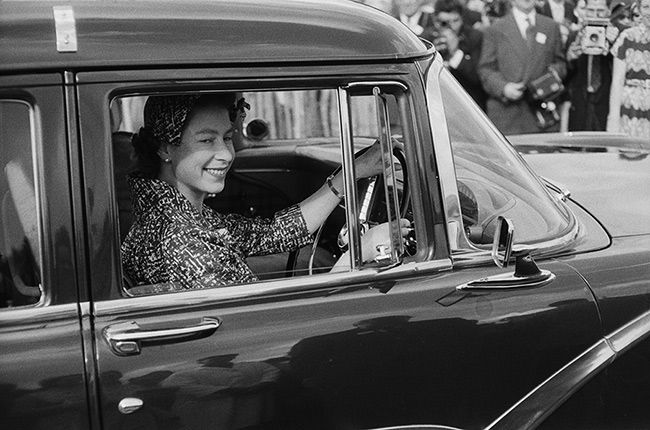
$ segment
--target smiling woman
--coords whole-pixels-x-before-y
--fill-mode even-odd
[[[221,194],[225,187],[227,175],[235,159],[235,147],[242,147],[244,118],[251,105],[234,93],[199,94],[150,96],[144,106],[144,125],[132,139],[137,166],[128,178],[135,220],[121,247],[124,276],[132,286],[159,284],[154,291],[214,287],[252,282],[259,279],[246,261],[247,257],[293,251],[311,242],[313,233],[322,225],[342,199],[343,181],[341,172],[332,175],[306,198],[266,217],[253,217],[229,212],[224,214],[205,204],[206,198]],[[381,170],[381,155],[377,144],[356,159],[358,178],[376,176]],[[364,256],[367,261],[376,258],[375,244],[389,234],[385,224],[366,236],[373,244]]]

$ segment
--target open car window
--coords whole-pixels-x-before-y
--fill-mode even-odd
[[[343,169],[347,185],[340,190],[344,197],[322,226],[311,234],[310,240],[296,249],[287,251],[252,253],[235,241],[219,245],[240,256],[254,275],[250,282],[362,270],[367,267],[395,264],[409,252],[414,255],[416,243],[414,237],[410,248],[404,249],[395,227],[401,216],[412,216],[407,207],[404,140],[399,98],[404,96],[403,91],[369,86],[361,86],[348,91],[340,88],[286,91],[246,91],[238,93],[250,106],[243,126],[243,138],[234,140],[235,157],[226,179],[223,191],[206,199],[205,204],[222,216],[236,216],[243,220],[272,218],[280,211],[300,203],[322,187],[333,172]],[[133,135],[143,127],[143,111],[148,95],[137,94],[113,99],[110,106],[112,123],[113,166],[119,224],[119,237],[122,245],[135,224],[142,221],[134,213],[128,178],[133,174],[135,159],[132,143]],[[353,163],[345,166],[345,147],[349,147],[349,154],[359,153],[383,141],[383,149],[400,148],[385,160],[382,174],[369,178],[354,178]],[[382,259],[368,259],[359,243],[364,233],[375,226],[393,222],[388,231],[397,246],[382,250]],[[150,283],[131,278],[123,262],[124,288],[127,295],[135,295],[184,290],[187,286],[172,282]],[[345,191],[352,182],[355,204]],[[215,286],[199,282],[193,287]]]

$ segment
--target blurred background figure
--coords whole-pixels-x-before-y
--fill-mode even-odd
[[[454,76],[482,109],[486,109],[487,96],[483,88],[477,70],[482,48],[482,33],[465,23],[463,11],[465,10],[460,0],[437,0],[434,6],[434,28],[430,34],[426,29],[422,37],[429,38],[433,42],[437,50],[441,55],[446,65]]]
[[[579,0],[576,9],[576,16],[578,20],[578,29],[570,34],[568,41],[567,57],[568,65],[567,87],[570,105],[567,131],[605,131],[609,109],[609,97],[612,75],[612,66],[613,58],[610,53],[610,49],[619,32],[617,28],[610,23],[610,13],[604,0]]]
[[[495,20],[504,16],[509,12],[511,8],[511,4],[509,0],[482,0],[484,4],[484,15],[488,25],[495,21]]]
[[[397,17],[398,15],[396,7],[393,0],[363,0],[362,3],[380,10],[392,16]]]
[[[577,18],[574,12],[574,5],[573,0],[544,0],[536,10],[541,14],[551,18],[560,25],[560,29],[562,37],[563,43],[566,44],[570,32],[576,30]]]
[[[425,30],[433,27],[433,8],[429,3],[422,0],[394,0],[394,3],[398,19],[409,27],[416,35],[421,36]]]
[[[632,136],[650,139],[650,0],[640,0],[637,2],[639,15],[631,27],[623,30],[612,48],[614,58],[612,84],[610,94],[610,111],[607,124],[607,131],[620,131]]]
[[[479,72],[484,88],[488,94],[487,113],[499,130],[505,134],[528,133],[544,131],[556,131],[560,127],[553,121],[546,121],[546,107],[534,99],[537,94],[537,87],[530,92],[526,89],[548,75],[558,82],[566,76],[565,57],[559,27],[553,20],[535,12],[535,0],[512,0],[512,9],[508,14],[492,23],[484,32],[482,51],[479,63]]]

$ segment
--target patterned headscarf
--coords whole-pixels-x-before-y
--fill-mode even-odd
[[[198,95],[175,95],[171,96],[150,96],[145,104],[144,113],[144,124],[152,133],[155,138],[161,143],[167,143],[176,146],[181,145],[181,137],[184,125],[191,111],[202,96]],[[244,109],[250,109],[250,105],[243,98],[237,99],[233,96],[236,102],[229,106],[229,119],[240,128],[246,115]]]
[[[189,114],[200,96],[196,95],[178,95],[174,96],[153,96],[149,97],[145,105],[144,112],[144,125],[149,128],[155,138],[162,143],[167,143],[178,147],[181,143],[181,136],[184,124]]]

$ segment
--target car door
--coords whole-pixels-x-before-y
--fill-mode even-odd
[[[70,176],[67,118],[63,77],[59,74],[0,76],[0,366],[1,428],[51,428],[86,429],[89,425],[80,307],[78,302],[73,221],[72,190]]]
[[[443,200],[447,187],[441,166],[451,156],[443,110],[429,120],[422,81],[414,65],[393,66],[401,73],[376,77],[386,70],[379,65],[368,78],[358,74],[351,78],[335,67],[301,71],[302,86],[329,86],[339,99],[334,108],[340,124],[338,149],[349,184],[354,180],[351,168],[354,124],[370,111],[380,124],[379,137],[387,146],[397,117],[405,151],[418,251],[398,264],[367,265],[351,259],[352,270],[264,281],[246,285],[132,297],[124,292],[119,259],[118,198],[115,188],[110,113],[111,101],[120,94],[249,88],[268,78],[267,89],[299,84],[286,79],[287,69],[174,71],[168,80],[160,70],[157,82],[140,72],[80,74],[78,80],[84,179],[87,185],[96,367],[99,404],[104,428],[129,428],[140,425],[150,428],[364,428],[409,423],[440,423],[475,429],[488,423],[514,401],[553,373],[561,364],[598,338],[599,322],[592,295],[582,278],[566,264],[548,259],[540,265],[554,275],[545,285],[505,289],[466,288],[470,282],[509,271],[492,265],[488,247],[463,250],[449,234],[453,219],[445,212],[454,205]],[[364,205],[346,204],[347,224],[355,226]],[[354,108],[357,97],[372,101],[366,108]],[[351,232],[350,248],[357,246],[359,233]],[[386,190],[387,212],[396,210]]]

